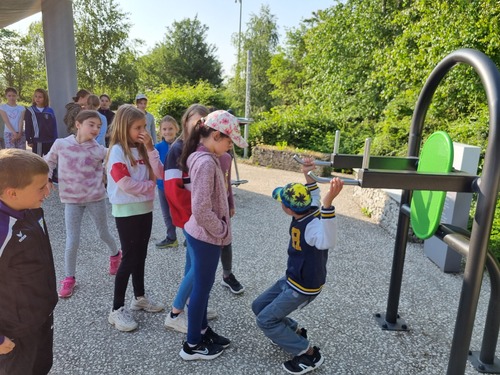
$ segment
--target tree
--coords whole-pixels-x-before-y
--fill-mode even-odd
[[[206,34],[209,28],[196,18],[192,19],[186,18],[179,22],[175,21],[167,30],[164,41],[157,44],[149,54],[141,58],[141,80],[146,87],[156,87],[162,84],[195,84],[199,81],[205,81],[215,86],[219,86],[222,82],[222,67],[216,56],[216,46],[206,43]]]
[[[307,52],[304,38],[307,28],[303,23],[300,28],[293,30],[288,30],[286,38],[286,46],[278,48],[278,53],[272,57],[270,67],[267,72],[269,80],[274,86],[274,90],[271,92],[271,96],[278,101],[277,105],[297,105],[301,103],[303,89],[304,75],[304,66],[303,59]]]
[[[35,88],[40,87],[47,88],[46,77],[44,51],[41,22],[35,22],[30,25],[28,33],[25,36],[6,29],[0,29],[0,78],[4,86],[11,86],[16,88],[21,100],[29,102]]]
[[[266,73],[271,66],[271,60],[277,49],[279,41],[279,38],[275,16],[271,14],[269,6],[263,4],[258,15],[252,14],[247,25],[247,29],[241,37],[242,47],[242,52],[240,58],[240,63],[236,65],[235,72],[235,76],[228,82],[228,90],[233,99],[232,107],[241,112],[244,107],[245,93],[245,85],[243,84],[245,76],[245,71],[247,64],[247,56],[246,51],[252,51],[251,98],[252,113],[258,113],[270,109],[273,105],[273,99],[270,93],[275,90]],[[233,44],[237,45],[238,40],[233,37]]]
[[[128,42],[128,36],[131,26],[128,20],[128,14],[121,11],[115,0],[74,0],[74,7],[76,50],[78,82],[79,86],[97,92],[121,90],[117,83],[123,81],[116,77],[123,77],[124,71],[122,64],[126,61],[129,79],[137,77],[136,65],[129,63],[131,59],[134,60],[135,52]]]

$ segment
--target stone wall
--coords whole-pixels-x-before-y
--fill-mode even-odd
[[[274,146],[259,145],[252,148],[252,153],[251,160],[252,164],[273,168],[297,172],[301,172],[301,165],[294,160],[293,157],[296,153],[300,158],[311,157],[319,160],[330,161],[330,154],[327,154],[310,151],[302,152],[292,148],[286,148]],[[322,176],[329,176],[331,172],[331,167],[321,167],[318,173]]]

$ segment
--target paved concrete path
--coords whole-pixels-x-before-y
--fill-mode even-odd
[[[270,197],[273,188],[292,181],[303,182],[302,174],[246,165],[239,163],[240,177],[250,182],[235,189],[236,215],[233,220],[234,273],[246,288],[245,294],[236,297],[220,285],[221,272],[220,266],[209,304],[218,310],[219,318],[212,323],[214,330],[232,339],[232,344],[220,357],[212,361],[184,362],[178,354],[186,335],[164,329],[163,324],[166,312],[155,314],[141,312],[133,313],[140,324],[138,330],[131,333],[120,333],[107,322],[113,294],[113,277],[108,275],[108,259],[106,247],[98,238],[91,219],[85,214],[77,268],[77,287],[72,298],[59,301],[55,311],[55,358],[51,375],[99,374],[285,374],[280,364],[290,357],[270,343],[256,326],[250,306],[255,297],[285,273],[289,218],[283,213],[279,204]],[[312,343],[320,347],[325,359],[324,365],[314,374],[364,375],[445,374],[463,276],[444,274],[424,256],[422,246],[414,244],[408,246],[399,312],[412,329],[407,333],[382,331],[374,320],[373,313],[385,312],[392,259],[393,239],[381,228],[362,215],[358,206],[353,202],[351,187],[346,187],[335,203],[340,226],[339,246],[330,253],[327,285],[321,295],[310,305],[293,315],[307,330]],[[185,254],[184,247],[166,250],[155,249],[154,243],[164,237],[164,232],[159,204],[155,202],[154,221],[146,268],[146,289],[151,296],[169,306],[175,294],[183,273]],[[64,247],[65,239],[63,206],[55,193],[44,203],[55,259],[58,280],[63,278]],[[490,284],[484,282],[472,344],[472,349],[479,351]],[[114,236],[118,239],[113,218],[109,215],[108,223]],[[468,363],[465,374],[478,374]],[[129,286],[127,304],[133,295]],[[184,239],[179,231],[180,243]]]

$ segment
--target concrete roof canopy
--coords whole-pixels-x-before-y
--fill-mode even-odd
[[[2,0],[0,3],[0,28],[4,28],[12,24],[37,13],[41,12],[41,4],[42,0]]]

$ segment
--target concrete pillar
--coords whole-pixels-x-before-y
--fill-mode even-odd
[[[66,112],[65,105],[70,102],[77,91],[77,80],[76,61],[75,42],[73,22],[73,17],[72,0],[42,0],[41,4],[42,14],[42,20],[46,58],[48,87],[51,105],[55,112],[58,126],[58,136],[61,137],[68,135],[63,119]]]

